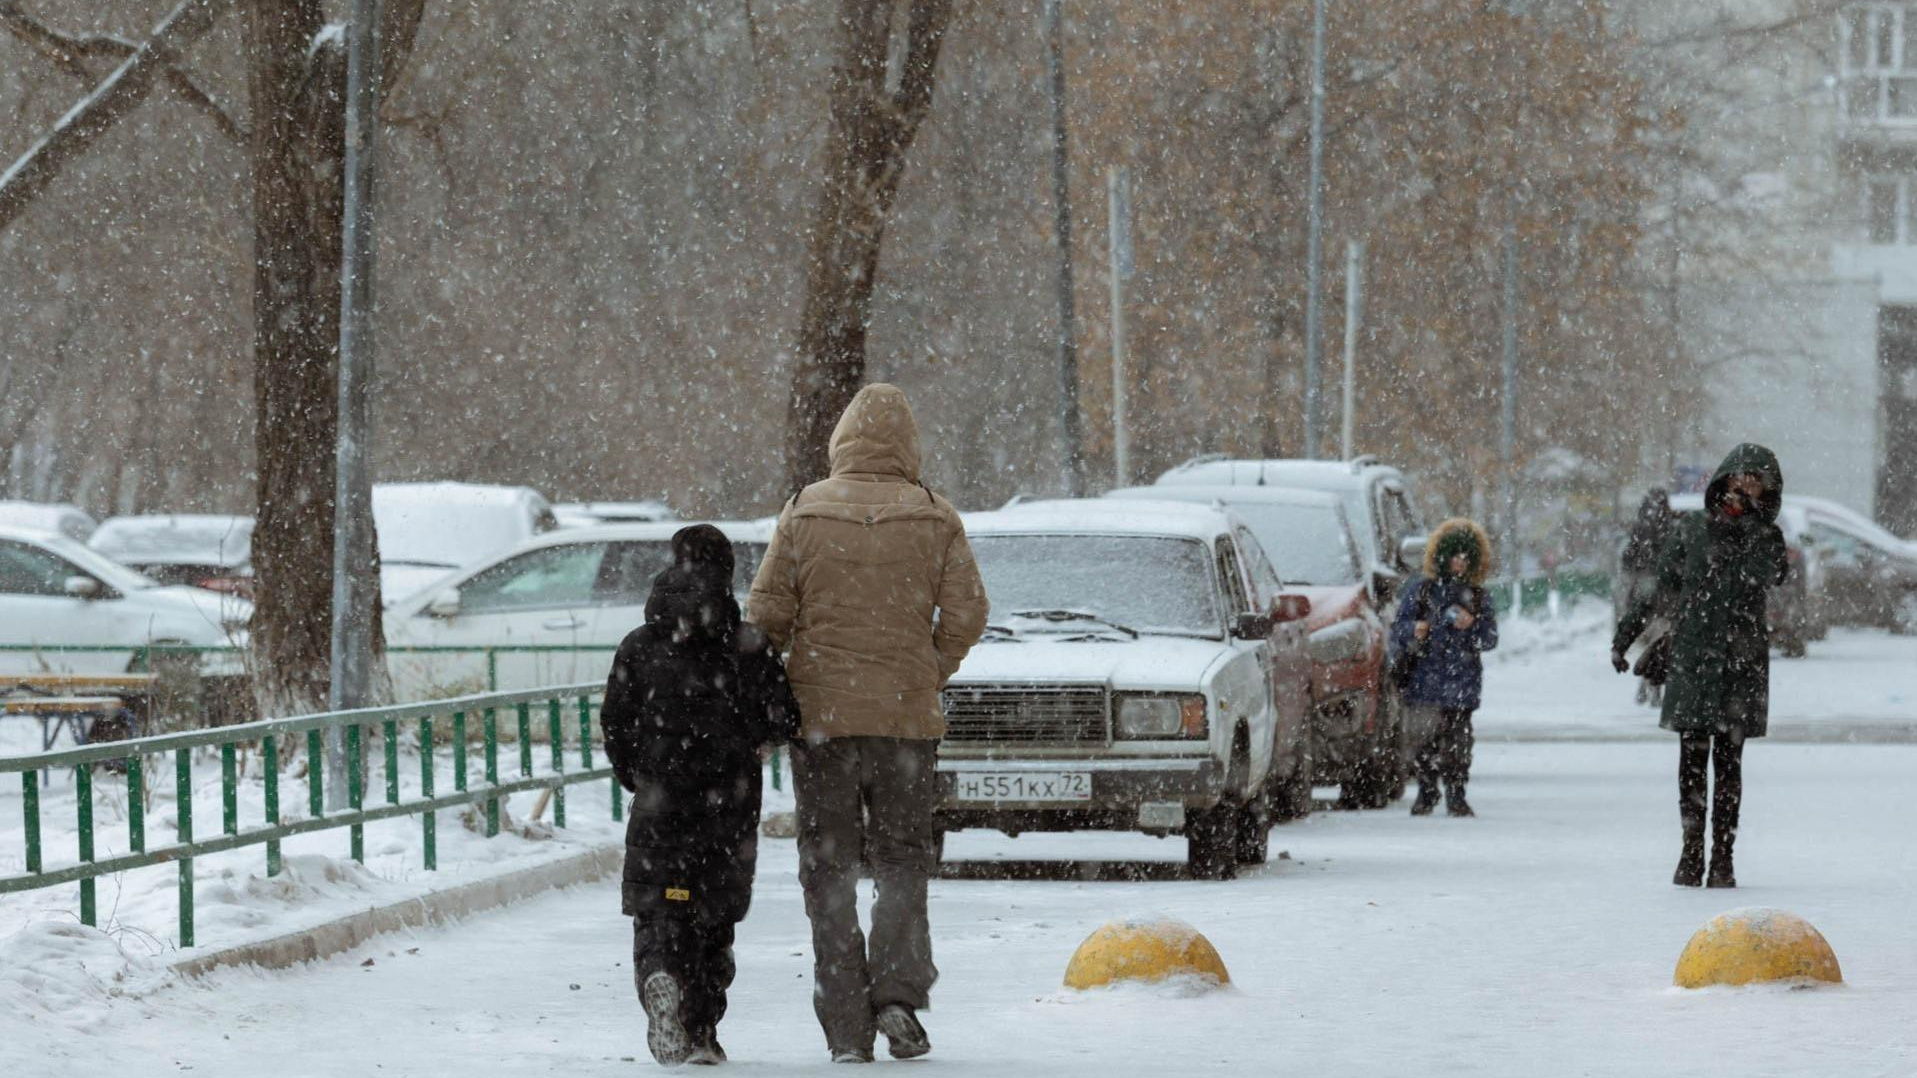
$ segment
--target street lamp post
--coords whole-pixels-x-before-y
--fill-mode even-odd
[[[1314,0],[1310,100],[1310,163],[1308,209],[1307,295],[1305,337],[1304,442],[1303,457],[1316,460],[1320,453],[1321,438],[1322,290],[1323,228],[1323,139],[1325,32],[1325,0]]]
[[[378,0],[353,0],[349,27],[343,207],[334,544],[328,705],[333,711],[369,705],[372,680],[372,616],[375,597],[368,455],[370,436],[368,388],[374,369],[374,163],[381,68]],[[347,785],[345,731],[336,727],[328,744],[328,795],[335,808],[345,803]]]
[[[1051,117],[1051,174],[1055,213],[1054,241],[1056,249],[1058,419],[1065,497],[1079,497],[1082,487],[1082,473],[1073,270],[1072,263],[1072,223],[1068,181],[1068,145],[1060,0],[1045,0],[1043,11]]]

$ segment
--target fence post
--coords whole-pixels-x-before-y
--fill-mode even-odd
[[[94,836],[93,831],[92,764],[82,763],[75,768],[75,780],[78,820],[78,857],[81,862],[90,864],[94,859]],[[96,906],[96,880],[90,877],[80,880],[80,922],[90,927],[97,927]]]
[[[324,816],[323,779],[325,771],[321,731],[316,728],[307,731],[306,748],[308,765],[309,813],[311,817],[318,818]]]
[[[39,815],[39,771],[29,770],[21,773],[23,786],[23,821],[26,845],[26,869],[32,873],[42,872],[41,830]]]
[[[499,781],[498,766],[498,746],[496,710],[490,706],[484,710],[483,722],[485,778],[492,790],[486,801],[486,837],[495,837],[499,832],[499,800],[496,789]]]
[[[221,744],[223,830],[226,835],[234,835],[238,833],[236,752],[234,743],[228,742]]]
[[[363,809],[364,787],[364,762],[361,729],[357,723],[351,723],[346,727],[348,787],[348,806],[350,811],[357,813]],[[350,857],[357,862],[364,864],[364,823],[355,821],[349,828]]]
[[[516,706],[517,730],[522,777],[531,777],[533,769],[533,752],[531,740],[530,711],[529,702],[522,701]]]
[[[431,800],[434,795],[434,756],[432,718],[429,714],[420,718],[419,733],[421,761],[421,791],[423,800]],[[422,812],[422,840],[424,868],[429,871],[436,870],[436,810],[428,809]]]
[[[464,711],[456,711],[453,715],[453,725],[452,738],[454,786],[456,791],[466,791],[468,784],[468,774],[466,746],[467,738],[466,717]]]
[[[183,847],[190,847],[193,842],[191,768],[190,748],[175,749],[176,765],[176,805],[178,842]],[[193,947],[194,903],[193,857],[189,854],[179,860],[179,922],[180,948]]]
[[[277,827],[280,822],[279,789],[279,758],[277,737],[268,734],[262,741],[265,775],[264,805],[265,821],[268,827]],[[266,870],[269,878],[277,876],[282,868],[281,846],[279,840],[273,839],[266,842]]]
[[[144,775],[144,758],[139,752],[127,757],[127,779],[129,846],[130,852],[142,854],[145,850],[145,839],[144,820],[146,785]]]
[[[383,723],[384,759],[386,774],[386,800],[388,804],[397,804],[400,799],[399,764],[398,757],[398,729],[396,720],[387,720]]]
[[[556,776],[563,776],[564,766],[562,709],[560,699],[555,697],[548,701],[548,720],[550,741],[551,769]],[[565,785],[563,781],[553,788],[554,821],[556,827],[565,828],[566,822]]]

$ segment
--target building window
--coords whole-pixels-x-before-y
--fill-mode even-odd
[[[1907,49],[1907,33],[1917,32],[1917,17],[1912,17],[1908,3],[1865,3],[1845,7],[1839,18],[1839,72],[1844,114],[1851,121],[1884,124],[1917,124],[1917,53]]]
[[[1917,230],[1911,227],[1911,213],[1914,183],[1911,176],[1888,176],[1880,175],[1867,178],[1865,194],[1865,217],[1869,241],[1872,245],[1906,245],[1917,241]]]

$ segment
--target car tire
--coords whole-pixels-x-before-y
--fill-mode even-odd
[[[1234,878],[1236,869],[1236,825],[1239,807],[1227,801],[1213,808],[1188,813],[1186,825],[1188,871],[1192,879],[1225,880]]]
[[[1304,740],[1297,766],[1286,780],[1278,785],[1274,798],[1274,816],[1280,823],[1308,818],[1313,806],[1313,786],[1315,774],[1315,752],[1309,726],[1302,734]]]
[[[1270,833],[1275,821],[1275,784],[1268,780],[1252,800],[1239,808],[1233,823],[1234,862],[1240,866],[1264,864],[1268,860]]]

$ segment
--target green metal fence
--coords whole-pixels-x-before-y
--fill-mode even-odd
[[[0,644],[0,654],[64,655],[69,654],[128,654],[130,658],[126,668],[133,672],[153,671],[156,660],[171,655],[185,655],[199,658],[232,656],[244,658],[245,649],[228,645],[210,646],[167,644],[72,645]],[[499,691],[498,663],[501,656],[519,654],[568,654],[599,653],[606,656],[608,665],[617,648],[616,644],[590,645],[552,644],[548,645],[385,645],[387,656],[426,655],[479,655],[485,658],[487,691]],[[7,676],[0,674],[0,682]]]
[[[591,682],[517,692],[491,693],[412,704],[317,714],[100,744],[28,756],[0,757],[0,773],[21,776],[25,873],[0,877],[0,894],[78,883],[80,921],[96,925],[95,882],[100,876],[169,863],[178,864],[180,947],[193,946],[194,857],[263,844],[268,876],[281,872],[281,841],[308,832],[347,828],[351,857],[364,861],[364,825],[379,820],[419,816],[425,869],[436,869],[436,811],[483,804],[487,837],[498,834],[501,798],[521,791],[552,789],[555,825],[565,827],[567,786],[607,781],[612,819],[623,816],[623,792],[608,766],[594,766],[592,717],[603,683]],[[280,738],[303,735],[310,762],[321,759],[324,732],[343,728],[347,740],[348,797],[345,809],[325,810],[322,767],[306,768],[307,816],[283,820],[280,803]],[[48,869],[42,843],[41,782],[54,769],[73,768],[77,817],[77,861]],[[93,791],[101,765],[123,764],[127,798],[128,854],[96,860]],[[162,760],[171,753],[175,770],[177,833],[174,843],[149,849],[144,818],[149,759]],[[192,809],[192,763],[197,750],[219,752],[223,812],[219,837],[196,839]],[[237,754],[257,743],[263,756],[264,820],[246,827],[239,818]],[[419,751],[420,793],[410,800],[401,798],[400,745],[403,724],[412,724]],[[372,730],[383,744],[384,804],[366,807],[367,777],[363,738]],[[499,721],[502,712],[517,721],[519,778],[501,780]],[[549,737],[550,769],[535,775],[532,733],[535,711],[543,712]],[[480,720],[483,782],[469,782],[468,718]],[[436,794],[439,765],[435,749],[442,731],[447,731],[453,792]],[[570,750],[567,745],[568,719],[577,724]],[[577,770],[567,770],[567,753],[577,753]]]

